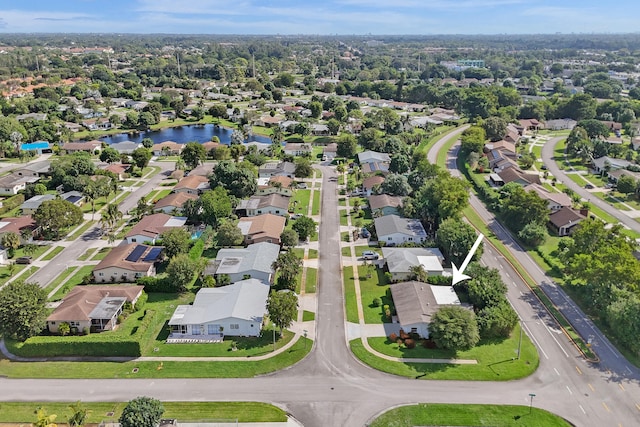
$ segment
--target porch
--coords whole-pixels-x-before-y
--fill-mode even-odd
[[[225,336],[221,333],[216,334],[198,335],[176,333],[172,332],[167,338],[166,343],[170,344],[171,343],[221,343]]]

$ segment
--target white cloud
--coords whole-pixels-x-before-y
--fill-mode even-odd
[[[254,7],[251,2],[246,0],[230,2],[227,0],[200,0],[187,2],[172,0],[139,0],[137,5],[133,9],[140,12],[176,14],[213,15],[238,15],[247,14]]]

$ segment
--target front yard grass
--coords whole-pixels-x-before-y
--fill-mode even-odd
[[[313,268],[307,268],[306,270],[306,274],[305,293],[314,293],[316,292],[317,280],[317,269]]]
[[[404,406],[392,409],[381,415],[369,425],[373,427],[409,427],[418,425],[439,426],[484,426],[519,427],[524,425],[542,427],[567,427],[571,425],[560,417],[544,410],[526,406],[504,405],[454,404],[440,404],[423,404]]]
[[[300,213],[307,216],[310,200],[311,194],[311,190],[307,189],[297,189],[294,193],[293,197],[290,203],[290,208],[296,213]]]
[[[63,246],[56,246],[56,247],[44,256],[41,260],[46,261],[52,260],[52,259],[65,249]]]
[[[110,247],[103,247],[96,253],[95,253],[91,259],[93,261],[99,261],[105,258],[112,248]]]
[[[312,215],[319,215],[321,206],[321,194],[319,190],[315,190],[313,196]]]
[[[45,292],[48,294],[54,290],[61,283],[68,277],[70,276],[73,271],[74,271],[75,267],[71,267],[73,268],[67,268],[60,273],[46,288],[44,288]]]
[[[392,321],[387,319],[384,310],[384,305],[389,305],[392,313],[393,311],[393,301],[390,294],[389,285],[382,269],[378,268],[371,264],[367,265],[359,265],[358,267],[361,296],[365,323],[370,324],[378,324]],[[377,297],[382,302],[378,307],[374,306],[373,302]]]
[[[344,268],[343,275],[344,286],[345,296],[346,316],[346,320],[349,322],[358,323],[359,321],[358,317],[357,304],[355,292],[355,285],[353,275],[353,267],[349,266]]]
[[[83,254],[77,258],[80,261],[85,261],[91,257],[96,250],[98,248],[88,248]]]
[[[525,377],[532,374],[538,368],[539,360],[537,350],[526,334],[523,334],[520,360],[516,359],[520,329],[519,324],[512,332],[511,337],[504,339],[481,340],[477,346],[469,350],[456,352],[439,349],[428,349],[418,346],[413,349],[400,348],[395,342],[391,342],[385,337],[368,338],[368,342],[373,349],[383,354],[395,357],[412,358],[451,358],[477,360],[478,364],[474,365],[440,364],[401,362],[389,361],[378,357],[366,351],[359,338],[351,342],[351,349],[356,356],[367,365],[387,373],[418,379],[446,380],[487,381],[506,381]]]
[[[205,419],[238,419],[238,422],[283,422],[287,420],[286,412],[272,405],[258,402],[161,402],[165,410],[163,418],[176,418],[186,421],[195,421]],[[71,413],[68,407],[73,402],[1,402],[0,407],[0,422],[29,423],[34,419],[34,411],[41,406],[50,414],[56,414],[59,420],[66,420],[66,415]],[[83,407],[89,409],[89,415],[86,419],[86,423],[97,424],[107,418],[118,419],[128,402],[82,402]],[[105,417],[108,412],[114,412],[113,417]]]
[[[308,259],[317,259],[318,257],[318,250],[314,249],[309,249],[308,254]]]

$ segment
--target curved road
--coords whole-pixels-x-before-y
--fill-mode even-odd
[[[500,269],[509,280],[509,297],[520,314],[526,330],[540,349],[540,368],[531,376],[523,380],[506,382],[430,381],[400,378],[379,372],[364,366],[353,357],[347,346],[339,244],[339,223],[335,182],[328,179],[337,175],[331,167],[321,167],[323,174],[322,216],[319,244],[320,263],[318,293],[317,336],[312,353],[298,364],[286,370],[258,378],[244,379],[146,379],[132,380],[110,379],[65,380],[49,379],[0,379],[0,400],[21,401],[83,400],[88,401],[125,401],[139,395],[148,395],[164,400],[219,401],[259,401],[272,402],[284,408],[307,427],[344,426],[363,426],[375,415],[394,405],[421,402],[508,404],[529,405],[529,393],[536,393],[534,405],[562,415],[576,425],[599,427],[604,426],[635,425],[639,413],[633,401],[640,402],[636,377],[625,379],[624,383],[617,377],[585,362],[531,295],[508,263],[487,246],[483,259],[486,264]],[[443,142],[450,138],[450,134],[443,137]]]

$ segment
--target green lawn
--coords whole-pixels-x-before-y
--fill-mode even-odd
[[[349,209],[342,209],[338,212],[340,212],[340,225],[343,226],[347,226],[348,224]]]
[[[24,246],[22,246],[16,250],[13,259],[14,260],[20,257],[25,256],[31,256],[34,258],[32,259],[37,259],[48,250],[52,247],[49,245],[37,245],[35,252],[32,254],[26,254],[24,251]]]
[[[353,277],[353,267],[349,266],[344,268],[343,275],[344,286],[345,296],[346,316],[346,320],[349,322],[358,323],[359,321],[358,317],[357,304],[355,293],[355,285]]]
[[[384,275],[383,270],[372,265],[365,266],[360,264],[358,267],[359,276],[359,280],[365,323],[372,324],[376,324],[390,322],[386,317],[383,306],[388,304],[393,312],[393,301],[391,297],[389,286]],[[381,299],[381,304],[376,307],[372,304],[375,298]]]
[[[79,255],[78,260],[83,261],[85,261],[91,257],[96,250],[98,248],[88,248],[80,257]]]
[[[353,353],[364,363],[376,369],[396,375],[419,379],[444,380],[505,381],[525,377],[532,374],[537,369],[539,362],[538,353],[526,334],[523,335],[520,360],[515,359],[518,343],[520,326],[516,326],[510,338],[502,340],[482,340],[477,346],[470,350],[457,352],[435,349],[426,349],[420,346],[413,349],[400,348],[395,342],[390,342],[384,337],[369,338],[368,342],[375,351],[391,356],[409,358],[452,358],[477,360],[478,364],[474,365],[439,364],[400,362],[395,362],[380,358],[366,351],[359,338],[350,342]]]
[[[95,226],[98,221],[96,220],[92,220],[88,221],[83,225],[77,229],[77,231],[67,237],[66,240],[71,241],[75,240],[90,229],[91,227]]]
[[[318,215],[320,214],[321,202],[321,192],[316,190],[313,195],[312,215]]]
[[[457,135],[449,138],[446,142],[443,147],[438,153],[436,164],[441,167],[446,169],[446,165],[447,155],[451,147],[461,136]]]
[[[539,427],[570,427],[571,425],[563,419],[545,410],[524,406],[502,405],[424,404],[405,406],[392,409],[380,416],[369,425],[373,427],[410,427],[419,425],[430,426],[485,426],[518,427],[534,426]]]
[[[56,247],[44,256],[41,260],[46,261],[52,260],[53,258],[65,249],[65,247],[61,246],[56,246]]]
[[[294,193],[290,203],[290,209],[293,209],[295,213],[302,213],[303,215],[307,215],[310,202],[311,190],[307,189],[297,189]]]
[[[314,293],[316,292],[317,280],[317,269],[313,268],[307,268],[306,270],[306,274],[305,293]]]
[[[303,321],[311,321],[315,320],[315,313],[313,312],[308,311],[304,310],[303,313]]]
[[[351,248],[350,246],[346,246],[341,248],[341,253],[343,257],[350,257],[351,255]]]
[[[314,249],[309,249],[308,254],[308,259],[317,259],[318,257],[318,250]]]
[[[107,254],[111,251],[111,247],[103,247],[96,253],[95,253],[91,259],[91,260],[95,261],[99,261],[105,258]]]
[[[61,283],[68,277],[69,277],[74,270],[74,267],[70,268],[67,268],[60,273],[46,288],[44,288],[45,292],[48,294],[52,291]]]
[[[163,418],[176,418],[186,421],[194,421],[208,419],[236,419],[240,422],[284,422],[287,418],[285,412],[273,405],[257,402],[163,402],[164,411]],[[34,411],[40,407],[45,408],[48,414],[57,414],[57,421],[64,421],[71,413],[68,407],[70,402],[1,402],[0,407],[0,422],[8,422],[27,423],[35,420]],[[86,423],[96,424],[104,420],[112,419],[117,420],[127,403],[123,402],[82,402],[82,406],[90,410]],[[107,416],[108,411],[115,414],[111,417]]]

